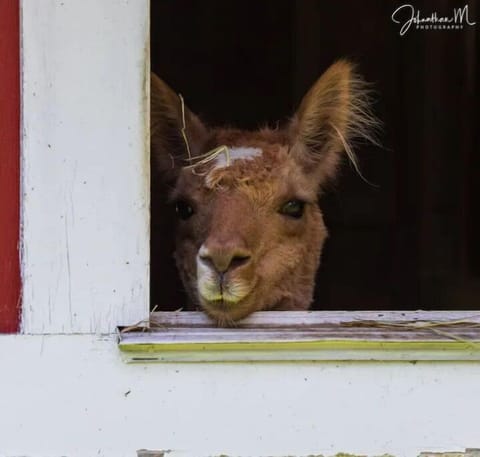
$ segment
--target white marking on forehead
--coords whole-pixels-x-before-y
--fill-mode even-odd
[[[229,156],[230,164],[237,160],[250,160],[263,154],[263,150],[259,148],[247,147],[237,147],[235,148],[228,148],[228,152]],[[214,169],[223,168],[229,166],[227,154],[225,153],[220,153],[216,158],[215,162]]]

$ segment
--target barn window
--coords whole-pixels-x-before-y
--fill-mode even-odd
[[[312,83],[335,60],[346,55],[356,61],[365,79],[374,83],[375,114],[384,123],[379,146],[363,142],[356,146],[362,174],[372,185],[363,181],[353,166],[344,165],[340,177],[325,190],[320,202],[330,235],[323,250],[311,311],[260,311],[239,322],[236,329],[216,329],[203,313],[183,311],[187,298],[172,258],[175,240],[175,213],[165,197],[168,191],[152,166],[151,247],[151,332],[122,332],[121,345],[131,359],[237,360],[242,349],[255,349],[252,359],[270,359],[286,355],[272,355],[277,349],[286,352],[304,349],[293,358],[416,358],[478,358],[480,280],[478,230],[478,213],[474,207],[478,190],[475,124],[479,109],[469,94],[475,93],[478,83],[473,74],[476,58],[468,43],[474,39],[473,31],[448,36],[437,33],[424,33],[419,41],[400,36],[390,20],[390,6],[349,5],[350,14],[346,15],[341,4],[312,2],[294,3],[286,1],[251,4],[211,1],[207,6],[188,2],[154,2],[151,6],[151,70],[184,95],[185,103],[208,124],[253,129],[288,119]],[[361,25],[373,20],[377,26],[367,29]]]
[[[364,142],[356,147],[363,175],[377,186],[367,184],[346,163],[336,185],[327,190],[320,201],[330,233],[322,257],[311,311],[266,311],[250,315],[234,329],[217,329],[203,313],[178,311],[186,301],[172,258],[174,236],[173,213],[161,184],[152,195],[151,247],[149,243],[148,76],[150,69],[148,34],[149,2],[122,3],[108,15],[89,16],[87,10],[73,3],[54,2],[44,9],[25,3],[22,18],[22,149],[21,168],[22,332],[30,334],[69,333],[107,333],[122,325],[120,346],[134,358],[172,358],[198,359],[198,350],[204,348],[205,359],[238,359],[243,349],[255,349],[251,359],[345,357],[478,358],[479,290],[478,213],[474,207],[478,190],[475,122],[478,106],[470,95],[477,92],[470,31],[449,35],[448,46],[442,46],[443,34],[424,33],[420,42],[399,35],[389,22],[388,6],[367,9],[352,5],[349,17],[335,4],[275,2],[247,5],[212,1],[207,8],[180,2],[154,2],[151,6],[151,68],[184,96],[185,102],[209,124],[231,124],[247,129],[289,117],[308,88],[336,57],[352,56],[366,80],[376,83],[375,114],[385,123],[381,148]],[[2,331],[15,331],[18,325],[18,283],[3,314]],[[90,25],[79,42],[75,30],[61,26],[80,18]],[[378,17],[378,28],[365,31],[361,16]],[[117,47],[120,24],[129,36],[120,52]],[[150,332],[137,332],[136,322],[150,320]],[[20,182],[1,181],[12,195]],[[340,16],[349,33],[336,35]],[[5,242],[15,258],[15,235]],[[12,141],[9,155],[15,168],[16,144]],[[13,198],[9,207],[13,215],[18,207]],[[18,105],[10,120],[18,123]],[[10,233],[18,234],[18,217]],[[449,71],[433,72],[429,69],[447,67]],[[378,44],[380,31],[386,39]],[[161,182],[152,174],[152,184]],[[247,21],[250,34],[243,33]],[[423,66],[427,55],[431,65]]]

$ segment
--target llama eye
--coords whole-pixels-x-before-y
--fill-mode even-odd
[[[193,207],[189,204],[186,202],[182,201],[178,201],[176,204],[176,212],[178,215],[180,219],[185,220],[189,219],[194,213]]]
[[[302,217],[304,212],[305,202],[298,200],[290,200],[283,205],[280,210],[280,214],[288,216],[293,218],[298,219]]]

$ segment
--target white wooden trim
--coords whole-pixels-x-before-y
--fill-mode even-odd
[[[204,313],[186,312],[152,313],[149,325],[124,328],[119,332],[119,347],[127,362],[170,362],[174,361],[193,362],[224,361],[353,360],[411,360],[443,361],[448,360],[480,361],[480,312],[372,312],[345,312],[299,311],[295,312],[258,312],[237,323],[237,328],[215,328]]]
[[[133,457],[138,449],[165,450],[165,457],[209,457],[222,455],[232,457],[334,456],[340,452],[371,457],[388,454],[397,457],[417,457],[422,451],[441,452],[480,447],[478,416],[480,409],[480,363],[446,362],[442,363],[372,362],[220,363],[210,364],[124,364],[120,358],[114,336],[78,335],[13,335],[0,337],[1,384],[0,395],[0,456],[15,457]]]
[[[73,333],[112,332],[117,325],[130,323],[147,317],[149,301],[149,136],[148,128],[149,48],[149,0],[84,0],[80,1],[22,0],[23,115],[22,200],[23,245],[22,253],[23,285],[23,333]]]

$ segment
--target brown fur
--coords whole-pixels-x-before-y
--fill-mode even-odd
[[[187,140],[193,155],[201,155],[219,146],[258,148],[264,153],[244,159],[232,161],[229,166],[215,168],[215,160],[187,169],[186,145],[181,135],[182,115],[179,98],[157,76],[152,76],[152,152],[159,168],[173,180],[172,201],[187,201],[194,209],[194,215],[187,220],[179,220],[177,232],[176,264],[193,306],[201,308],[221,325],[229,325],[255,311],[307,309],[311,305],[315,276],[327,231],[316,199],[323,184],[334,177],[345,147],[354,136],[365,136],[374,121],[368,110],[366,96],[351,64],[343,60],[331,66],[306,95],[292,121],[284,129],[249,132],[231,129],[208,129],[185,107]],[[303,216],[296,219],[278,212],[290,200],[302,200],[305,204]]]

